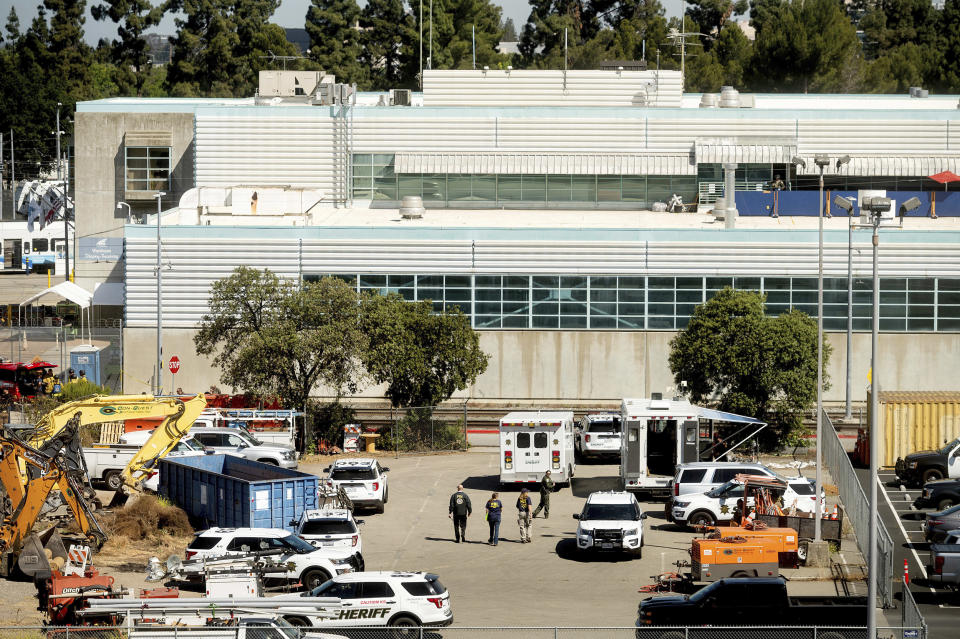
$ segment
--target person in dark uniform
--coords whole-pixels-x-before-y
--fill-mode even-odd
[[[785,184],[778,173],[770,184],[770,187],[773,193],[773,210],[772,217],[776,218],[779,217],[779,192],[785,188]]]
[[[522,488],[520,497],[517,500],[516,505],[518,512],[518,523],[520,530],[521,543],[530,543],[531,539],[530,535],[532,526],[531,508],[532,502],[527,488]]]
[[[489,500],[487,501],[485,506],[490,533],[488,544],[494,546],[498,545],[499,535],[499,529],[501,521],[502,511],[502,503],[498,498],[498,493],[494,492]]]
[[[551,471],[547,470],[540,484],[540,502],[533,513],[535,519],[542,509],[544,512],[544,519],[549,518],[550,504],[550,495],[553,491],[555,487],[555,483],[551,476]]]
[[[449,505],[449,518],[453,519],[456,543],[466,542],[466,534],[467,519],[472,513],[472,506],[468,495],[463,492],[463,485],[458,485],[456,492],[451,495]]]

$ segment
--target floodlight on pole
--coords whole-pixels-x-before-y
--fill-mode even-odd
[[[852,250],[853,224],[851,212],[852,204],[844,198],[838,198],[844,200],[850,207],[839,206],[847,212],[848,218],[848,258],[847,281],[847,320],[846,359],[845,409],[844,420],[848,422],[852,417],[852,322],[852,299],[853,295],[852,274]],[[850,155],[843,155],[836,160],[835,168],[838,171],[851,160]]]
[[[131,205],[120,200],[117,204],[116,208],[121,211],[124,206],[127,208],[127,223],[130,224],[132,223]]]
[[[157,278],[156,289],[157,303],[156,310],[157,331],[156,340],[156,364],[155,395],[159,395],[161,391],[161,380],[163,364],[162,361],[162,274],[161,251],[161,217],[162,197],[167,194],[164,192],[156,192],[154,195],[157,201],[157,230],[156,273]]]

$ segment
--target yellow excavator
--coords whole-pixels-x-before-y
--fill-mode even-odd
[[[174,448],[207,405],[203,394],[188,400],[139,396],[95,396],[59,406],[41,419],[35,428],[17,438],[0,433],[0,481],[6,492],[0,529],[0,577],[9,575],[15,561],[26,575],[35,577],[50,571],[52,557],[66,558],[63,542],[53,527],[37,536],[31,533],[51,492],[58,487],[62,500],[69,508],[81,531],[91,545],[99,548],[107,538],[93,515],[87,499],[94,494],[88,483],[78,430],[84,425],[116,421],[139,417],[163,417],[163,421],[122,471],[123,484],[114,501],[124,501],[127,490],[139,491],[141,483],[164,455]]]

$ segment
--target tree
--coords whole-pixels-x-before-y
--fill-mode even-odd
[[[685,14],[693,20],[705,34],[710,35],[719,34],[723,26],[735,15],[745,13],[749,6],[747,0],[691,0]],[[713,47],[711,41],[707,41],[706,48],[708,50]]]
[[[487,0],[433,0],[433,48],[432,69],[471,69],[473,64],[473,40],[475,36],[477,69],[485,66],[496,68],[507,63],[507,56],[499,53],[497,48],[501,39],[501,8]],[[430,30],[429,13],[424,11],[424,57],[429,56],[429,34]],[[415,27],[419,31],[419,12],[413,16]]]
[[[960,92],[960,0],[946,0],[942,13],[942,18],[940,38],[940,47],[943,52],[943,62],[939,79],[940,85],[947,91],[954,93]]]
[[[231,6],[229,0],[168,0],[165,10],[183,15],[175,20],[177,34],[172,40],[171,62],[168,66],[166,84],[169,95],[181,97],[211,96],[228,97],[233,95],[232,85],[236,72],[236,65],[232,53],[239,43],[235,25],[231,18]]]
[[[346,391],[355,393],[363,377],[361,358],[366,342],[358,317],[358,298],[352,286],[339,279],[325,278],[317,282],[284,281],[272,272],[239,267],[230,276],[214,283],[211,290],[208,314],[204,315],[194,341],[198,355],[213,356],[213,361],[220,370],[222,383],[260,395],[280,397],[286,406],[301,407],[306,405],[314,389],[321,383],[333,390],[338,398]]]
[[[361,33],[357,27],[361,13],[356,0],[311,0],[311,5],[306,15],[305,27],[310,38],[311,59],[315,61],[326,71],[335,75],[340,82],[356,83],[362,88],[367,86],[367,70],[361,63],[362,52]]]
[[[116,66],[124,89],[132,88],[137,96],[141,96],[150,66],[150,62],[144,32],[159,23],[163,13],[159,7],[155,7],[147,0],[103,0],[103,4],[94,5],[91,9],[92,16],[99,21],[109,19],[118,25],[117,30],[118,40],[114,40],[110,46],[112,60]]]
[[[721,29],[714,45],[709,51],[704,51],[687,61],[685,84],[687,90],[701,92],[718,92],[722,86],[744,87],[746,71],[749,65],[751,53],[751,44],[737,24],[728,21]]]
[[[369,71],[369,89],[382,91],[400,87],[415,88],[417,72],[412,67],[419,63],[414,58],[414,18],[405,12],[402,0],[369,0],[363,10],[361,19],[363,52],[361,60],[363,64]]]
[[[370,296],[364,300],[363,331],[370,341],[364,356],[364,364],[373,381],[387,385],[385,395],[394,407],[431,407],[449,398],[454,392],[467,388],[487,368],[488,356],[480,349],[478,335],[472,328],[467,317],[457,308],[433,314],[431,301],[407,302],[397,293],[384,296]]]
[[[856,88],[860,80],[849,73],[850,66],[856,66],[860,50],[855,28],[836,0],[807,0],[803,2],[792,2],[785,0],[760,0],[755,3],[756,12],[750,20],[756,31],[751,68],[751,85],[753,89],[781,92],[835,92]]]
[[[686,380],[691,399],[695,404],[718,398],[720,409],[752,416],[767,421],[771,412],[775,422],[786,427],[799,426],[804,411],[810,408],[816,398],[817,325],[810,317],[800,311],[792,311],[773,318],[764,314],[765,296],[757,292],[726,288],[712,299],[696,308],[688,326],[671,341],[670,367],[677,385]],[[831,351],[829,344],[824,343],[822,368],[826,371]],[[828,380],[824,371],[825,389]]]
[[[501,24],[502,36],[502,40],[508,42],[514,42],[518,41],[518,35],[514,21],[509,17]]]

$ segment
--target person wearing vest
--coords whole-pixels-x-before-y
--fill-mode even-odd
[[[453,519],[456,543],[466,542],[466,534],[467,519],[472,513],[472,506],[469,498],[463,491],[463,485],[458,485],[456,492],[451,495],[449,505],[449,518]]]
[[[551,471],[547,470],[540,484],[540,502],[533,514],[534,519],[543,509],[544,513],[544,519],[549,518],[550,504],[550,495],[553,491],[555,487],[555,483],[551,476]]]
[[[516,504],[518,512],[518,521],[520,532],[521,543],[531,543],[531,538],[530,536],[532,524],[531,510],[532,500],[529,495],[529,489],[523,488]]]
[[[491,497],[486,503],[486,512],[490,533],[488,544],[494,546],[498,545],[499,535],[499,528],[501,520],[502,510],[502,503],[498,498],[498,493],[494,492]]]

